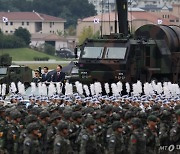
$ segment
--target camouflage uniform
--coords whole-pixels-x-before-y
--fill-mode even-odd
[[[19,149],[20,151],[19,145],[20,147],[19,142],[19,138],[21,130],[21,127],[19,123],[15,122],[10,122],[12,123],[8,124],[7,129],[7,149],[9,153],[9,154],[13,153],[11,154],[18,154],[20,153]],[[21,117],[21,115],[19,111],[15,110],[13,111],[11,111],[10,115],[11,117],[14,121],[19,118]]]
[[[56,132],[57,134],[57,128],[58,130],[57,126],[61,118],[60,114],[56,112],[54,113],[52,113],[51,118],[51,126],[50,124],[47,128],[47,140],[46,138],[47,142],[47,154],[49,154],[53,153],[53,145],[52,147],[55,138]]]
[[[32,132],[35,130],[39,130],[39,126],[38,124],[34,122],[35,123],[31,123],[27,126],[27,130],[28,134],[25,139],[24,141],[23,148],[23,154],[40,154],[41,152],[40,145],[38,140],[38,136],[35,136]]]
[[[157,128],[152,129],[151,127],[147,127],[145,128],[146,140],[146,146],[147,154],[154,154],[158,152],[159,147],[159,143],[158,132]],[[157,122],[157,117],[152,115],[148,117],[148,121]]]
[[[180,143],[180,109],[176,111],[177,121],[176,123],[175,121],[175,123],[170,131],[170,140],[173,144],[174,145],[176,146],[177,144],[179,147]],[[175,153],[179,154],[178,153],[179,148],[178,150],[173,153],[177,152]]]
[[[139,118],[133,118],[131,121],[132,125],[136,127],[133,128],[133,131],[130,137],[129,152],[131,154],[145,154],[146,152],[146,142],[145,135],[142,129],[141,128],[141,122]]]
[[[73,151],[69,141],[68,136],[63,134],[64,129],[68,129],[68,124],[64,122],[60,122],[62,123],[58,124],[58,132],[55,138],[54,143],[53,154],[73,154]]]
[[[120,133],[118,130],[120,127],[122,130],[122,124],[118,121],[114,121],[116,122],[113,122],[112,126],[113,132],[110,137],[108,145],[108,154],[125,154],[125,146],[124,139],[121,131]]]
[[[6,140],[6,130],[7,132],[6,127],[6,122],[4,118],[4,116],[3,118],[1,114],[0,121],[0,153],[4,154],[3,153],[7,150],[5,150],[5,145],[6,143],[5,144]],[[0,111],[1,113],[5,111],[5,107],[1,106],[0,109]]]
[[[91,118],[87,118],[89,119],[86,119],[84,123],[85,127],[86,128],[82,130],[79,136],[80,140],[79,138],[80,142],[80,154],[99,154],[99,151],[97,146],[96,137],[94,131],[95,130],[90,129],[92,130],[88,129],[92,126],[95,126],[95,121]]]

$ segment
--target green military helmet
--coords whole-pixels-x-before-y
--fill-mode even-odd
[[[6,107],[2,106],[0,106],[0,112],[5,112]]]
[[[62,122],[57,125],[59,126],[57,126],[59,131],[62,131],[64,129],[68,129],[68,124],[66,122]]]
[[[150,121],[157,122],[158,119],[157,118],[155,115],[150,115],[149,117],[148,115],[147,121]]]
[[[78,111],[77,112],[73,112],[72,115],[73,120],[75,120],[79,118],[82,118],[82,113]]]
[[[135,117],[136,118],[132,118],[131,120],[131,124],[139,128],[140,126],[141,128],[142,123],[140,119]]]
[[[118,128],[122,128],[123,126],[121,122],[119,121],[114,121],[112,125],[112,128],[114,131],[118,129]]]
[[[100,117],[102,118],[106,118],[107,116],[105,112],[103,111],[100,112]]]
[[[27,128],[27,132],[30,133],[34,130],[38,130],[39,128],[39,126],[37,122],[33,122],[33,123],[28,124],[26,130]]]
[[[92,125],[95,125],[95,120],[92,118],[87,118],[84,122],[84,126],[87,128]]]
[[[26,118],[25,122],[27,123],[25,124],[33,123],[31,122],[36,122],[37,121],[37,117],[34,115],[28,115]]]
[[[40,114],[40,118],[43,119],[47,117],[50,117],[50,115],[48,111],[41,111]]]
[[[57,119],[62,118],[60,114],[56,112],[52,113],[52,115],[50,117],[50,121],[52,122]]]
[[[70,110],[64,110],[63,115],[65,119],[69,119],[72,115],[72,111]]]
[[[174,113],[178,116],[180,116],[180,109],[179,109]]]
[[[10,112],[10,117],[13,119],[21,118],[22,115],[21,114],[18,110],[14,110]]]
[[[131,118],[135,116],[134,115],[132,111],[127,111],[124,116],[124,117],[126,120]]]

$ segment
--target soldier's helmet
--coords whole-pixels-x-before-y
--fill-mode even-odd
[[[119,121],[114,121],[112,125],[112,128],[115,132],[116,129],[121,128],[123,127],[122,123]]]
[[[34,122],[27,125],[27,132],[30,133],[34,130],[38,130],[39,128],[39,126],[37,122]]]
[[[61,131],[64,129],[68,129],[68,124],[66,122],[62,122],[58,124],[58,130]]]
[[[43,119],[50,116],[49,112],[47,111],[41,111],[40,114],[40,118]]]
[[[56,113],[52,113],[52,115],[50,117],[50,121],[52,122],[57,119],[62,117],[61,116],[59,113],[55,112]]]
[[[127,111],[125,114],[124,118],[127,120],[128,119],[132,118],[134,115],[132,111]]]
[[[73,120],[75,120],[79,118],[82,118],[82,113],[78,111],[77,112],[73,112],[72,115]]]
[[[142,126],[142,123],[140,119],[138,118],[132,118],[131,120],[131,124],[137,127],[138,128]]]
[[[36,122],[37,121],[37,117],[34,115],[29,115],[27,116],[25,122],[26,120],[26,124],[33,123],[31,122]]]
[[[6,107],[2,106],[0,106],[0,112],[5,112]]]
[[[87,118],[84,122],[84,126],[87,128],[92,125],[95,125],[95,120],[92,118]]]
[[[149,117],[148,115],[147,121],[150,121],[157,122],[157,117],[154,115],[150,115]]]
[[[10,112],[10,117],[13,119],[21,118],[21,114],[18,110],[14,110]]]

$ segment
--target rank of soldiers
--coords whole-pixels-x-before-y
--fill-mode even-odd
[[[54,95],[50,97],[30,95],[28,100],[24,100],[23,96],[15,94],[10,97],[10,103],[8,103],[3,99],[0,100],[0,153],[3,154],[7,153],[8,154],[153,154],[180,153],[180,149],[174,147],[180,146],[180,96],[178,95],[167,98],[163,95],[151,95],[135,96],[131,97],[127,95],[121,96],[104,96],[84,97],[76,93],[72,96],[58,95]]]

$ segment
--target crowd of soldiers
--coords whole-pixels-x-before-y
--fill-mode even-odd
[[[54,95],[50,97],[43,97],[31,95],[26,103],[23,101],[23,97],[15,94],[10,97],[11,103],[6,103],[2,98],[0,101],[0,153],[17,154],[153,154],[180,153],[180,96],[172,97],[163,101],[165,96],[161,95],[144,96],[137,96],[131,97],[127,95],[121,96],[105,96],[83,97],[76,93],[72,96],[58,95]]]

